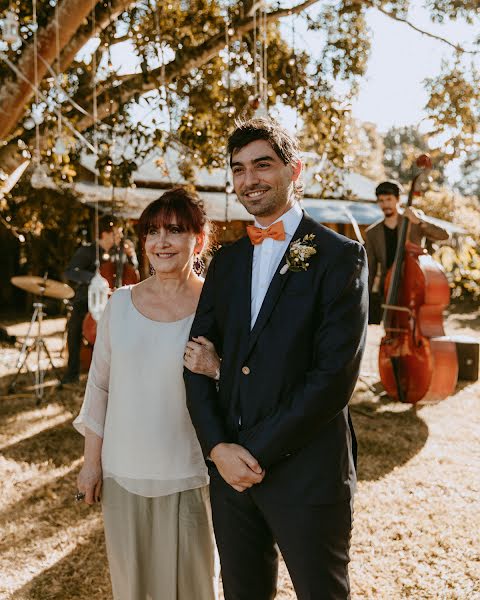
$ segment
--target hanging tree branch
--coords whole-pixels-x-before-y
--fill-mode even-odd
[[[0,123],[0,140],[5,140],[14,129],[18,121],[24,113],[27,104],[32,100],[34,92],[28,82],[12,76],[2,83],[0,95],[0,112],[2,116]],[[89,0],[63,0],[58,9],[58,36],[60,48],[65,46],[91,11],[91,4]],[[56,41],[57,29],[55,19],[52,19],[45,28],[39,30],[37,35],[38,43],[38,56],[42,57],[44,62],[38,61],[37,67],[38,79],[40,82],[46,74],[48,66],[52,64],[56,57]],[[23,52],[16,66],[23,74],[28,81],[34,81],[35,77],[34,50],[33,40]]]
[[[103,2],[96,7],[95,14],[95,30],[92,32],[92,25],[90,21],[81,27],[64,48],[60,57],[60,70],[64,71],[70,66],[79,50],[94,36],[101,32],[125,10],[132,2],[132,0],[111,0],[110,6],[105,6]],[[116,43],[121,40],[115,40]]]
[[[194,48],[185,46],[183,50],[177,52],[174,61],[151,71],[114,78],[121,83],[112,90],[105,89],[99,96],[99,120],[108,118],[123,104],[135,97],[158,87],[160,80],[168,85],[211,61],[225,46],[225,36],[222,30]],[[95,14],[97,27],[93,33],[90,24],[84,24],[91,10],[91,0],[59,0],[59,26],[61,54],[60,59],[61,69],[65,70],[71,65],[77,52],[92,37],[92,33],[96,35],[118,17],[131,4],[131,0],[114,0],[98,2]],[[26,140],[28,135],[18,123],[31,100],[33,91],[12,77],[7,77],[0,88],[0,140],[10,138],[17,127],[16,133]],[[359,6],[376,9],[387,17],[403,24],[419,33],[446,44],[458,52],[473,54],[478,53],[463,48],[442,37],[423,30],[406,19],[384,9],[374,0],[357,0]],[[51,65],[55,58],[55,27],[53,21],[39,31],[40,54],[47,65]],[[235,32],[231,39],[240,39],[244,34],[253,30],[252,8],[257,0],[243,0],[241,16],[231,25]],[[278,7],[267,14],[267,22],[273,22],[290,15],[302,13],[322,0],[305,0],[289,8]],[[0,148],[0,163],[4,171],[10,171],[21,159],[16,142],[13,138],[10,143]],[[33,81],[33,49],[30,43],[19,58],[17,66]],[[91,113],[91,99],[86,95],[84,86],[76,95],[77,104],[84,104],[87,111]],[[80,116],[76,126],[81,132],[87,130],[92,124],[92,117]],[[40,80],[45,77],[47,67],[43,68],[40,60],[39,69]],[[70,109],[68,115],[78,117],[78,113]],[[116,99],[111,103],[112,94]]]
[[[424,30],[418,27],[406,18],[400,17],[386,10],[372,2],[365,2],[370,6],[391,19],[404,24],[415,31],[430,38],[441,42],[453,48],[456,52],[468,54],[479,54],[480,50],[469,50],[459,45],[454,43],[443,37]]]
[[[163,81],[167,85],[187,74],[194,69],[202,66],[218,55],[225,45],[225,35],[223,31],[214,35],[203,43],[176,56],[174,60],[166,64],[164,70],[160,67],[150,71],[148,81],[145,81],[144,74],[132,74],[115,78],[122,82],[115,90],[115,94],[118,99],[111,102],[109,95],[109,90],[99,90],[98,103],[98,118],[102,120],[108,117],[118,109],[119,103],[124,104],[137,94],[145,93],[156,88],[159,78],[163,76]],[[289,9],[278,9],[268,13],[266,17],[268,22],[274,22],[283,17],[302,12],[320,0],[307,0]],[[230,24],[235,31],[231,38],[233,40],[241,39],[243,35],[253,30],[255,22],[252,17],[246,17]],[[88,117],[83,117],[77,122],[77,127],[80,131],[84,131],[92,125],[92,120]],[[91,113],[90,109],[86,107],[87,112]]]

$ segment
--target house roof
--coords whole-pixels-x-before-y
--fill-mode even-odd
[[[157,198],[165,191],[173,186],[187,183],[179,169],[179,163],[187,158],[186,154],[182,155],[182,149],[170,146],[163,154],[160,150],[153,151],[138,167],[132,176],[137,187],[129,188],[110,188],[85,182],[75,183],[75,189],[80,195],[81,201],[91,205],[98,201],[100,208],[106,211],[111,209],[113,197],[116,213],[124,217],[136,219],[148,203]],[[360,174],[351,172],[342,172],[341,183],[330,199],[317,199],[322,190],[320,182],[315,179],[315,174],[321,171],[321,159],[316,153],[301,153],[304,164],[304,198],[302,203],[306,211],[316,220],[322,223],[354,223],[360,225],[370,225],[382,217],[382,212],[376,203],[375,189],[378,183]],[[237,199],[235,194],[225,194],[226,180],[231,176],[226,169],[208,169],[204,167],[195,170],[195,182],[198,193],[204,202],[208,217],[215,221],[227,221],[234,220],[253,221],[252,217]],[[434,222],[442,226],[450,233],[466,233],[463,229],[449,222],[428,217]],[[95,172],[95,159],[93,155],[82,154],[81,164],[90,172]],[[123,151],[127,156],[129,151],[127,146]]]
[[[187,158],[174,148],[170,147],[163,153],[159,150],[153,152],[141,163],[133,174],[133,180],[137,186],[156,187],[165,189],[173,185],[179,185],[188,183],[179,170],[179,164]],[[332,198],[368,201],[374,202],[376,198],[375,193],[376,182],[360,174],[351,172],[339,172],[340,183],[336,191],[332,193]],[[304,166],[303,175],[305,197],[319,197],[322,192],[321,183],[315,179],[316,173],[322,171],[322,162],[320,157],[314,153],[301,153]],[[227,179],[231,179],[231,174],[225,169],[216,168],[211,170],[203,167],[195,169],[195,184],[198,189],[207,189],[219,191],[224,190]],[[95,169],[95,156],[83,153],[80,164],[93,173]]]

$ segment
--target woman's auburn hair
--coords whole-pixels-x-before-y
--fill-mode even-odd
[[[198,234],[204,233],[208,236],[210,229],[210,223],[208,219],[202,202],[196,193],[188,190],[182,187],[176,187],[167,191],[158,198],[150,203],[143,211],[139,219],[138,226],[138,231],[140,239],[144,242],[147,235],[150,230],[165,227],[171,224],[174,218],[180,230]]]

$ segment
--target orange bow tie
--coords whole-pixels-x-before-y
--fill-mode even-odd
[[[261,244],[266,238],[271,238],[278,241],[282,241],[285,240],[285,232],[284,228],[283,221],[279,221],[264,229],[251,225],[247,225],[247,233],[253,245]]]

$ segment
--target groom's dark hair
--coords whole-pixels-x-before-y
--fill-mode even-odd
[[[290,133],[272,118],[255,118],[245,121],[239,121],[236,123],[237,127],[229,137],[227,147],[231,166],[233,153],[239,150],[253,141],[264,140],[268,142],[277,155],[285,165],[295,163],[301,160],[300,157],[298,141]],[[298,198],[304,189],[299,179],[295,184],[295,192]]]

